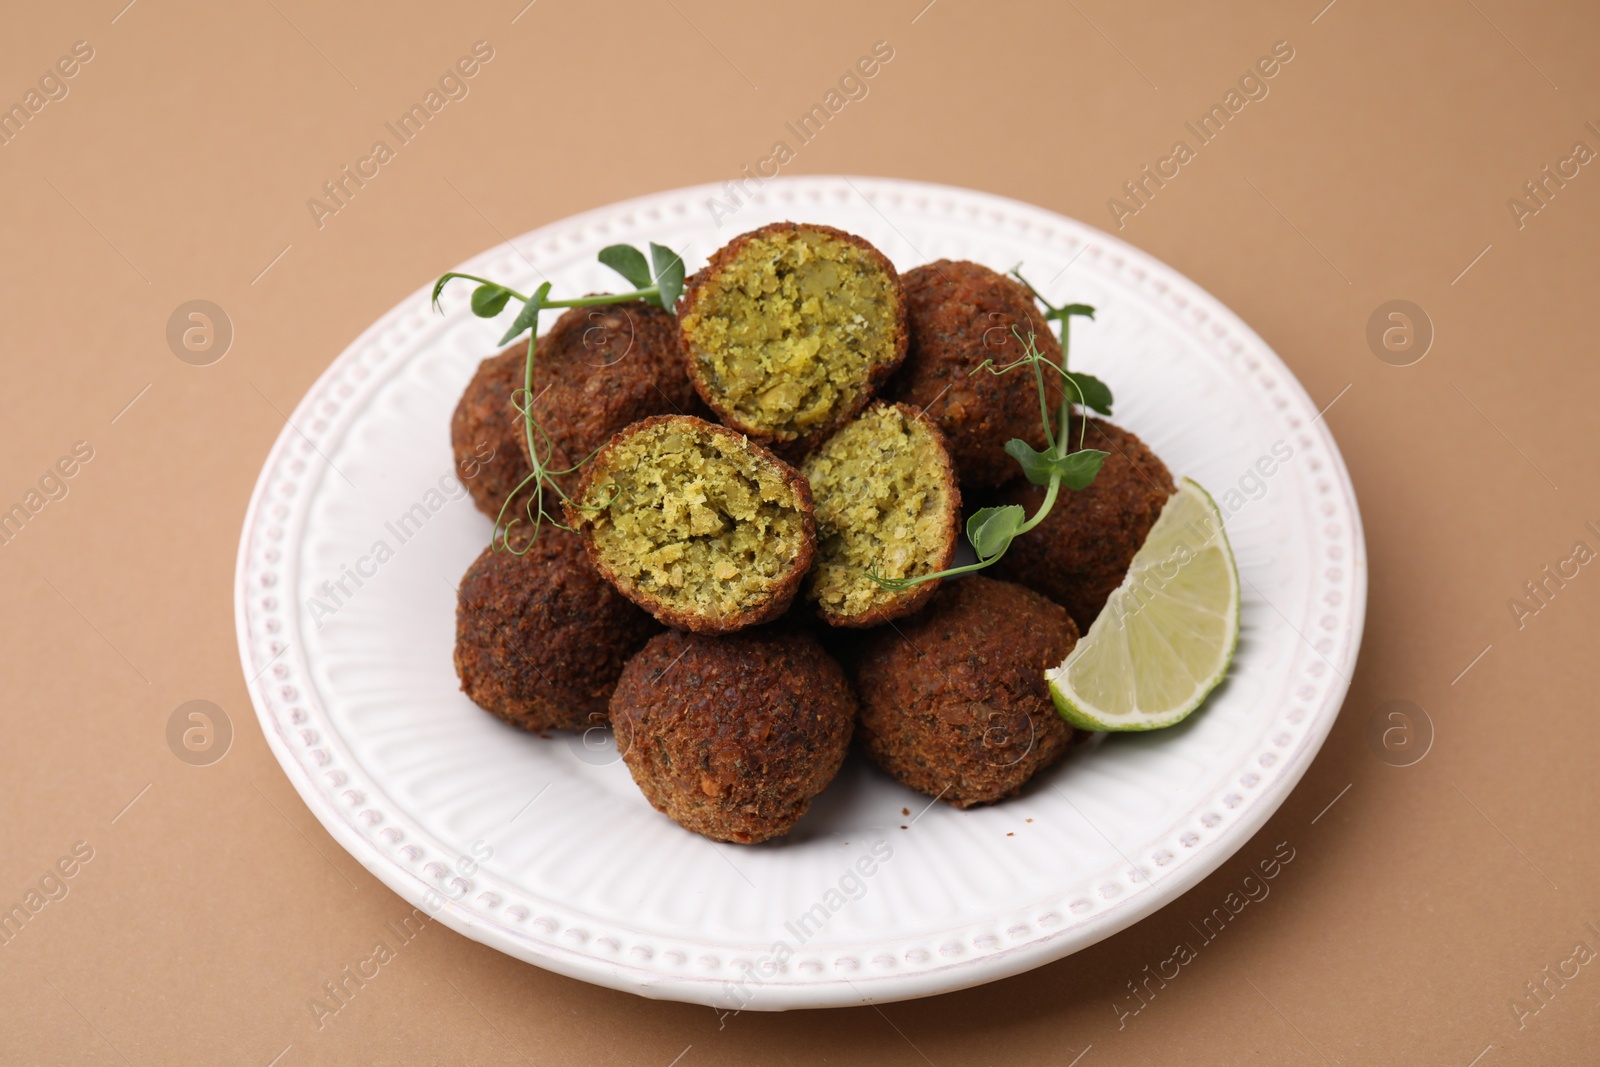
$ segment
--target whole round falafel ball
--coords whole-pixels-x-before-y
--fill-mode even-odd
[[[591,565],[578,536],[547,524],[532,543],[513,537],[513,544],[525,554],[486,548],[466,572],[458,591],[454,661],[462,690],[477,704],[503,720],[533,731],[555,728],[581,728],[604,723],[610,696],[625,663],[661,626],[604,581]]]
[[[706,413],[684,369],[675,316],[651,304],[635,302],[566,310],[538,340],[531,393],[531,415],[549,440],[540,439],[540,455],[555,481],[570,494],[581,480],[582,470],[573,470],[623,428],[650,416]],[[518,422],[518,440],[526,462],[528,441]],[[524,380],[519,369],[515,387],[521,389]]]
[[[705,409],[684,370],[675,317],[658,307],[637,301],[621,304],[569,309],[537,340],[531,391],[525,395],[527,340],[483,361],[460,399],[451,420],[452,445],[458,468],[478,509],[497,518],[508,498],[532,472],[527,436],[520,404],[530,394],[532,416],[542,432],[538,438],[541,458],[554,481],[570,494],[581,478],[581,471],[572,470],[618,431],[636,421],[656,414],[705,414]],[[527,517],[508,509],[507,517]]]
[[[867,754],[900,783],[960,808],[993,802],[1015,794],[1037,771],[1051,764],[1067,749],[1073,731],[1054,708],[1044,673],[1067,658],[1080,634],[1066,610],[1044,597],[1014,583],[973,576],[946,583],[923,611],[894,627],[872,631],[856,665],[856,682],[862,701],[858,732]]]
[[[1018,282],[976,262],[939,260],[904,273],[911,343],[905,364],[884,389],[887,397],[921,407],[946,436],[963,488],[995,487],[1017,473],[1016,462],[1003,451],[1007,441],[1017,437],[1042,450],[1046,442],[1034,374],[1024,365],[1001,375],[978,369],[987,359],[997,369],[1016,362],[1025,352],[1013,329],[1026,338],[1031,333],[1041,354],[1059,364],[1062,350],[1028,290]],[[1059,386],[1051,375],[1052,408],[1060,401]]]
[[[451,418],[451,440],[457,471],[478,509],[493,518],[498,516],[505,501],[530,473],[520,415],[513,403],[513,393],[522,387],[527,340],[482,361],[459,400]]]
[[[718,841],[754,844],[788,833],[837,773],[849,746],[857,701],[839,664],[806,631],[780,626],[719,637],[670,631],[651,639],[627,665],[609,704],[614,733],[630,772],[652,805],[686,828]]]
[[[636,423],[616,435],[586,466],[581,484],[565,508],[569,524],[582,535],[596,569],[630,599],[670,626],[706,633],[725,633],[778,618],[792,601],[815,553],[815,526],[810,488],[800,473],[738,432],[689,416],[659,416]]]
[[[688,371],[699,393],[724,422],[787,455],[800,456],[863,408],[878,386],[904,359],[907,348],[906,304],[898,274],[885,255],[863,239],[828,226],[781,221],[739,236],[714,254],[707,265],[688,280],[680,305],[679,325]]]
[[[1015,539],[995,567],[996,573],[1045,594],[1066,608],[1082,632],[1087,632],[1109,596],[1123,581],[1131,563],[1175,488],[1172,476],[1160,459],[1133,433],[1101,420],[1089,417],[1082,439],[1084,447],[1109,453],[1092,483],[1082,490],[1061,492],[1047,517],[1031,531]],[[1046,489],[1019,479],[1001,490],[1000,503],[1022,505],[1031,515],[1041,501]],[[1072,443],[1077,446],[1082,419],[1075,415],[1071,425]]]
[[[949,568],[961,535],[961,495],[942,435],[915,407],[877,401],[822,443],[801,467],[811,487],[817,523],[818,551],[806,584],[806,597],[816,603],[819,615],[832,626],[870,627],[907,615],[931,597],[940,583],[937,579],[902,588],[885,586],[871,576],[889,580],[913,579]]]

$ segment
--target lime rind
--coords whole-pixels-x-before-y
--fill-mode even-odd
[[[1064,663],[1046,672],[1052,699],[1061,715],[1075,727],[1092,731],[1147,731],[1175,725],[1201,706],[1226,675],[1238,642],[1241,584],[1220,511],[1211,496],[1197,482],[1184,478],[1129,567],[1129,573]],[[1196,549],[1185,540],[1203,518],[1209,526]],[[1178,557],[1187,548],[1188,558]]]

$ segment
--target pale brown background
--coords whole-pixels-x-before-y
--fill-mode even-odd
[[[1600,519],[1594,347],[1600,166],[1590,165],[1519,231],[1505,201],[1600,123],[1599,14],[1591,4],[1462,0],[1130,5],[1095,0],[1022,6],[954,0],[784,5],[683,0],[604,5],[496,0],[339,8],[305,0],[8,5],[0,38],[0,102],[11,103],[79,39],[94,58],[0,156],[0,335],[5,339],[0,509],[9,508],[74,441],[90,441],[94,458],[0,555],[5,617],[0,902],[9,908],[79,839],[95,856],[0,955],[0,1061],[5,1064],[628,1063],[1068,1064],[1270,1064],[1592,1063],[1600,1021],[1600,966],[1586,967],[1518,1030],[1509,1003],[1599,921],[1593,689],[1600,572],[1588,567],[1519,631],[1506,603]],[[238,529],[259,464],[306,386],[359,331],[423,281],[502,238],[626,196],[736,176],[880,39],[896,57],[787,171],[923,178],[994,191],[1108,226],[1107,201],[1280,39],[1297,53],[1270,88],[1120,232],[1214,292],[1273,344],[1327,412],[1359,492],[1372,564],[1367,638],[1346,707],[1314,767],[1267,828],[1212,878],[1147,921],[1089,950],[1020,978],[921,1002],[772,1017],[645,1001],[541,972],[433,925],[320,1031],[306,1002],[409,909],[334,844],[299,801],[262,741],[234,649],[231,584]],[[427,130],[319,232],[304,203],[479,39],[496,57]],[[1298,857],[1193,965],[1120,1031],[1111,1003],[1282,840]],[[1370,312],[1395,297],[1420,303],[1438,333],[1428,357],[1405,369],[1379,362],[1364,340]],[[220,303],[238,332],[230,354],[210,367],[184,365],[165,344],[168,314],[193,297]],[[175,759],[164,738],[171,710],[196,697],[223,705],[237,733],[226,759],[201,769]],[[1390,767],[1366,743],[1368,718],[1392,698],[1425,707],[1437,736],[1420,764]]]

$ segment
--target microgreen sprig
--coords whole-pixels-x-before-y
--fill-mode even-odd
[[[1070,490],[1080,490],[1092,483],[1109,453],[1083,447],[1087,418],[1081,418],[1078,449],[1071,449],[1070,422],[1074,402],[1086,409],[1109,415],[1112,403],[1111,389],[1094,376],[1068,371],[1069,321],[1074,316],[1094,317],[1094,307],[1074,303],[1057,307],[1050,304],[1016,271],[1012,272],[1046,309],[1045,320],[1059,322],[1062,357],[1060,364],[1041,353],[1032,332],[1025,336],[1013,326],[1013,335],[1023,344],[1021,358],[1003,366],[986,359],[968,375],[984,371],[1000,376],[1025,366],[1034,374],[1046,444],[1041,452],[1019,438],[1008,441],[1004,450],[1016,461],[1029,483],[1045,486],[1045,495],[1031,517],[1022,506],[1013,504],[979,509],[967,521],[966,532],[977,559],[974,563],[909,578],[886,578],[870,570],[866,576],[883,588],[898,591],[932,580],[980,571],[999,561],[1014,540],[1038,526],[1054,508],[1063,485]],[[1046,382],[1056,379],[1065,398],[1052,412]]]
[[[551,282],[544,282],[529,296],[503,284],[471,274],[450,271],[435,281],[431,301],[434,310],[440,311],[440,295],[449,281],[461,279],[477,283],[470,296],[472,314],[485,319],[497,317],[513,299],[522,306],[498,344],[504,347],[526,333],[529,337],[521,388],[514,391],[510,401],[521,416],[532,470],[507,496],[497,517],[494,547],[521,555],[530,549],[545,521],[566,530],[565,522],[545,508],[545,491],[553,492],[562,503],[573,503],[555,479],[579,471],[593,453],[565,469],[554,469],[548,465],[556,445],[533,415],[533,384],[539,316],[544,309],[605,306],[639,300],[673,313],[685,280],[685,264],[675,251],[651,242],[649,260],[634,246],[619,244],[602,249],[597,258],[635,287],[630,292],[550,300]],[[513,547],[509,532],[523,518],[507,516],[513,503],[526,489],[529,495],[524,510],[534,533],[520,549]],[[600,510],[606,505],[594,505],[584,510]]]
[[[1081,405],[1103,415],[1111,416],[1113,399],[1110,388],[1101,380],[1091,375],[1068,370],[1070,344],[1069,331],[1070,320],[1074,315],[1094,319],[1095,309],[1090,305],[1075,303],[1058,306],[1052,305],[1021,273],[1020,264],[1010,272],[1046,310],[1044,320],[1057,322],[1063,361],[1058,369],[1063,379],[1072,385],[1074,394]]]

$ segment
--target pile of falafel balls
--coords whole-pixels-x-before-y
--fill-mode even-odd
[[[1062,352],[1028,289],[979,263],[939,260],[900,274],[868,241],[826,226],[783,222],[736,237],[689,280],[674,314],[643,302],[567,310],[536,343],[532,390],[522,391],[527,341],[483,361],[454,412],[451,439],[477,506],[492,518],[532,470],[520,406],[525,402],[540,429],[541,461],[565,495],[566,525],[515,523],[471,565],[459,587],[455,663],[463,691],[488,712],[533,732],[610,725],[625,762],[649,803],[686,828],[721,842],[756,843],[787,834],[838,772],[854,735],[871,761],[904,785],[961,809],[1005,799],[1068,750],[1074,731],[1054,710],[1043,672],[1063,661],[1121,579],[1175,486],[1164,464],[1130,432],[1077,412],[1072,437],[1110,454],[1090,487],[1064,492],[1045,521],[1019,539],[987,575],[887,586],[870,578],[909,579],[950,568],[961,538],[963,507],[1015,502],[1034,512],[1045,490],[1026,481],[1003,447],[1014,436],[1044,448],[1037,383],[1031,372],[988,373],[1018,360],[1025,336],[1059,364]]]

